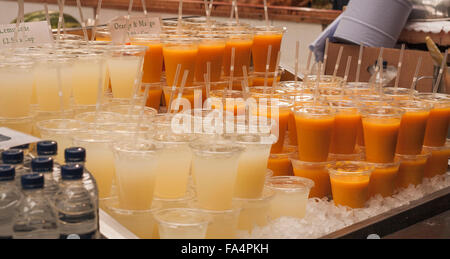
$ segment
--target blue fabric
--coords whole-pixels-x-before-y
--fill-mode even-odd
[[[333,36],[336,30],[340,20],[342,16],[342,14],[341,14],[320,34],[316,40],[309,45],[309,49],[314,53],[316,62],[323,61],[324,56],[325,44],[327,38],[329,38],[331,43],[332,40],[333,42]]]

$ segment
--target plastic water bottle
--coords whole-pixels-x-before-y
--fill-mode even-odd
[[[20,191],[17,187],[14,182],[15,176],[15,167],[12,165],[8,165],[2,164],[0,167],[0,239],[8,239],[12,238],[13,232],[13,223],[15,218],[17,214],[17,209],[21,202],[23,196]]]
[[[54,173],[53,159],[50,157],[38,157],[33,159],[31,163],[32,171],[34,173],[42,173],[45,179],[45,183],[43,192],[48,198],[53,199],[54,195],[58,192],[59,188],[59,182],[55,180]]]
[[[24,198],[19,208],[17,217],[13,225],[13,239],[56,239],[60,237],[57,214],[55,209],[47,197],[43,194],[44,186],[44,175],[40,174],[28,174],[21,177],[22,190],[24,195]]]
[[[66,164],[78,164],[85,165],[86,155],[86,151],[84,148],[80,147],[70,147],[65,149],[65,160]],[[83,182],[86,188],[90,191],[92,196],[93,196],[94,200],[98,200],[98,187],[94,177],[92,175],[84,166]]]
[[[3,162],[3,164],[13,165],[15,169],[15,173],[16,177],[15,176],[17,186],[21,187],[20,186],[20,177],[25,174],[29,173],[29,169],[24,167],[23,162],[24,158],[24,154],[22,150],[18,149],[10,149],[6,150],[1,153],[1,157]]]
[[[60,175],[60,165],[57,161],[56,158],[58,151],[58,146],[56,141],[50,140],[43,140],[45,141],[41,141],[37,142],[36,147],[36,152],[38,157],[50,157],[53,159],[54,167],[54,174],[55,180],[59,181],[61,176]]]
[[[62,180],[61,187],[57,194],[56,194],[54,203],[58,213],[60,232],[60,238],[66,239],[70,235],[76,235],[81,239],[92,239],[96,238],[98,231],[97,208],[96,203],[93,199],[90,193],[86,188],[83,182],[84,166],[80,164],[70,164],[61,166],[61,172]]]
[[[24,167],[30,169],[31,167],[31,160],[35,157],[31,154],[30,149],[30,144],[26,144],[18,146],[17,146],[10,148],[13,149],[18,149],[22,150],[24,155],[23,164]],[[16,179],[19,179],[18,181],[20,182],[20,177],[16,177]]]

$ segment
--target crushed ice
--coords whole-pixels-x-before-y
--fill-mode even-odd
[[[270,222],[267,226],[254,228],[251,234],[242,230],[238,234],[239,238],[259,239],[272,238],[276,239],[315,238],[321,237],[361,221],[388,211],[395,208],[407,205],[412,201],[419,199],[429,194],[450,186],[450,173],[447,174],[424,179],[422,184],[417,186],[410,185],[409,187],[401,190],[390,197],[383,198],[379,195],[369,199],[367,208],[357,209],[350,209],[340,206],[335,206],[333,202],[325,198],[320,199],[311,197],[308,201],[306,214],[304,218],[300,219],[288,217],[281,217]]]

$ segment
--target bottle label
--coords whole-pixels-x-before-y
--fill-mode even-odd
[[[4,127],[0,127],[0,149],[7,149],[13,147],[31,143],[40,141],[41,139],[37,138],[33,136]]]

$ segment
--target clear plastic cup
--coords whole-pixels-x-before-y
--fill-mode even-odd
[[[152,204],[156,179],[158,163],[161,157],[162,145],[142,139],[138,139],[133,141],[116,142],[113,147],[114,159],[114,163],[116,171],[119,203],[121,208],[135,210],[147,210],[151,208]]]
[[[122,122],[122,115],[117,113],[109,112],[86,112],[75,115],[74,119],[80,122],[82,126],[88,129],[111,130],[119,123]]]
[[[343,78],[337,76],[333,78],[333,76],[331,75],[321,75],[320,78],[319,86],[320,88],[324,87],[341,88],[343,82]],[[312,75],[308,75],[304,80],[304,83],[309,87],[313,89],[315,88],[317,80],[317,75],[316,75],[310,74]]]
[[[223,60],[224,53],[225,51],[226,39],[223,35],[217,34],[203,34],[199,35],[200,41],[198,47],[198,51],[196,60],[195,73],[195,80],[198,82],[204,82],[204,76],[207,72],[207,62],[210,62],[210,82],[216,82],[220,81],[221,77]]]
[[[446,141],[450,119],[450,96],[445,94],[420,93],[415,96],[420,100],[426,102],[434,106],[433,107],[430,112],[425,133],[424,145],[434,147],[444,146]]]
[[[232,208],[232,201],[236,179],[239,159],[241,154],[246,148],[241,145],[230,141],[213,138],[209,139],[207,138],[194,141],[190,144],[193,152],[192,163],[192,173],[195,179],[195,184],[199,207],[203,209],[214,210],[228,210]]]
[[[274,191],[266,188],[262,193],[261,197],[253,198],[234,198],[234,200],[238,205],[241,209],[239,218],[238,229],[241,230],[245,230],[251,232],[255,226],[262,227],[266,226],[270,220],[270,209],[271,201],[275,195]]]
[[[185,208],[175,208],[171,209],[167,209],[158,211],[155,214],[155,219],[157,220],[159,229],[159,234],[161,239],[204,239],[206,236],[207,229],[209,222],[209,216],[200,210]]]
[[[264,84],[269,87],[273,86],[273,81],[276,73],[277,77],[276,78],[276,84],[277,86],[281,79],[284,73],[284,69],[280,68],[279,67],[277,72],[267,72],[267,78],[265,72],[253,72],[251,75],[254,77],[252,83],[253,83],[252,86],[264,86]]]
[[[179,96],[181,87],[177,87],[173,92],[171,86],[167,86],[163,87],[165,101],[167,108],[172,101],[171,109],[176,111],[178,107],[179,111],[193,109],[197,100],[198,103],[202,103],[202,95],[203,87],[199,85],[193,86],[185,86],[181,95],[181,99],[178,99],[178,94]]]
[[[158,34],[138,34],[130,37],[130,41],[132,45],[139,45],[148,46],[144,58],[143,70],[142,83],[159,83],[161,79],[163,64],[163,45],[161,41],[161,36]]]
[[[147,99],[146,106],[150,107],[156,110],[157,111],[159,111],[161,105],[162,93],[163,92],[162,88],[162,84],[160,82],[156,83],[142,84],[142,91],[146,90],[144,89],[149,87]]]
[[[376,94],[375,90],[373,88],[369,83],[365,82],[349,82],[345,85],[344,90],[344,95],[350,96],[357,97],[361,95],[371,95]]]
[[[364,208],[369,196],[369,186],[370,176],[373,169],[368,163],[359,161],[339,161],[328,168],[330,176],[332,195],[335,205],[347,206],[351,208]]]
[[[167,85],[172,87],[174,81],[178,63],[181,65],[180,73],[178,77],[178,81],[175,83],[179,87],[181,84],[182,79],[185,69],[189,71],[186,82],[186,86],[191,86],[194,80],[195,74],[195,69],[196,61],[198,53],[198,39],[186,37],[180,37],[176,38],[166,38],[162,40],[163,46],[164,63],[166,76]]]
[[[142,121],[147,121],[158,113],[154,108],[148,107],[142,107],[139,105],[110,105],[106,107],[105,106],[105,110],[113,113],[120,114],[122,118],[122,122],[127,123],[137,123],[141,118],[141,112],[143,112],[142,117]]]
[[[330,102],[330,104],[336,111],[334,127],[332,137],[331,139],[330,152],[336,154],[352,154],[355,150],[355,146],[357,141],[358,129],[361,124],[361,115],[359,111],[358,107],[354,102],[346,100],[336,101]]]
[[[246,104],[244,99],[244,95],[242,91],[224,89],[220,90],[211,90],[210,95],[209,103],[212,109],[222,109],[235,115],[244,115],[246,111]],[[225,103],[223,102],[225,99]]]
[[[46,139],[52,139],[58,143],[58,151],[56,159],[59,163],[63,164],[65,160],[64,157],[64,150],[67,148],[72,146],[72,136],[84,128],[82,126],[77,120],[69,119],[52,119],[54,120],[49,120],[37,122],[36,125],[39,131],[41,138]]]
[[[257,26],[252,28],[254,33],[252,49],[253,64],[256,72],[265,72],[266,68],[267,59],[269,44],[271,47],[271,51],[270,55],[271,57],[269,67],[269,72],[274,72],[276,67],[276,63],[278,52],[280,51],[283,35],[286,31],[286,27],[262,26]]]
[[[425,173],[425,169],[428,158],[432,155],[430,154],[432,153],[424,152],[422,154],[416,155],[404,155],[396,154],[396,156],[400,162],[400,165],[396,179],[396,188],[406,188],[410,185],[417,185],[421,184]]]
[[[396,179],[398,174],[400,163],[396,162],[394,163],[369,163],[373,168],[370,178],[369,187],[369,197],[375,196],[375,195],[379,194],[383,197],[388,197],[394,194],[395,189],[396,185]]]
[[[294,176],[275,176],[268,180],[266,184],[267,188],[275,191],[275,195],[271,202],[270,214],[272,219],[275,219],[281,217],[290,217],[303,218],[306,213],[306,209],[309,193],[314,184],[312,180],[305,178]]]
[[[33,134],[33,126],[35,122],[35,116],[31,116],[14,118],[0,118],[0,127],[5,127],[21,132],[25,134],[29,134],[29,135]]]
[[[334,163],[333,161],[319,162],[307,162],[298,160],[293,157],[291,159],[293,170],[293,174],[296,176],[310,179],[314,182],[314,186],[311,189],[309,193],[309,197],[315,197],[322,198],[331,195],[331,189],[330,178],[328,172],[328,167]]]
[[[226,44],[224,57],[223,60],[223,71],[225,76],[230,76],[231,59],[232,55],[232,50],[234,47],[235,51],[234,68],[233,76],[243,76],[243,72],[242,67],[245,66],[249,70],[251,59],[251,50],[253,43],[253,31],[226,31],[225,33],[228,37]]]
[[[424,177],[430,178],[439,175],[444,175],[448,170],[448,161],[450,157],[450,141],[447,139],[446,145],[441,147],[430,147],[424,146],[423,151],[427,153],[431,153],[431,155],[428,159],[426,164],[425,169]]]
[[[281,153],[272,153],[270,154],[267,167],[271,170],[273,171],[273,175],[276,176],[292,176],[293,174],[293,169],[292,164],[290,160],[290,157],[294,155],[298,155],[296,153],[297,151],[296,146],[285,146],[283,152]]]
[[[407,88],[383,87],[383,94],[389,97],[393,97],[392,98],[397,101],[404,100],[409,100],[414,98],[414,94],[415,96],[418,92],[418,91],[413,89]]]

